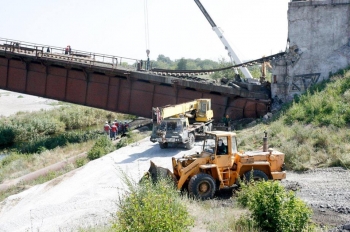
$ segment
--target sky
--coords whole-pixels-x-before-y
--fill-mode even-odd
[[[196,4],[193,0],[101,0],[97,1],[87,0],[12,0],[2,2],[2,12],[0,16],[0,37],[10,39],[59,47],[70,45],[73,49],[136,59],[146,59],[146,49],[150,49],[150,59],[155,60],[161,54],[166,56],[173,60],[184,58],[218,60],[222,58],[229,60],[227,53],[222,43]],[[241,60],[251,60],[277,53],[285,50],[288,30],[287,13],[289,0],[200,0],[216,24],[224,33],[225,37]],[[147,48],[146,40],[145,6],[147,4],[149,45]]]

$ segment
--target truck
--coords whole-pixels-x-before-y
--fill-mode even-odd
[[[255,181],[266,180],[281,180],[286,178],[285,164],[284,163],[285,154],[272,148],[268,148],[267,141],[267,132],[264,133],[262,150],[250,151],[239,151],[237,145],[237,136],[235,132],[221,131],[207,131],[205,139],[202,148],[202,152],[183,156],[179,158],[172,157],[172,163],[173,173],[168,169],[156,166],[151,160],[151,165],[148,171],[145,175],[153,180],[163,177],[171,177],[179,190],[187,190],[190,195],[202,200],[212,198],[216,191],[239,186],[240,181],[249,181],[252,179]],[[157,176],[163,174],[163,176]]]
[[[183,146],[187,149],[193,149],[196,137],[200,135],[204,135],[204,132],[212,130],[213,122],[213,111],[211,108],[211,99],[197,99],[188,102],[172,105],[168,105],[161,107],[152,107],[152,118],[153,126],[152,133],[149,140],[153,142],[158,142],[161,149],[167,148],[169,146],[179,145]]]

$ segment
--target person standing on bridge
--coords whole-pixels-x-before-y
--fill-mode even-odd
[[[68,54],[71,55],[72,54],[71,51],[71,47],[72,46],[68,45]]]

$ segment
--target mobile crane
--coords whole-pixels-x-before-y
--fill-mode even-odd
[[[211,99],[194,99],[196,100],[174,105],[168,105],[161,107],[153,107],[152,112],[153,130],[149,141],[158,142],[161,149],[167,148],[170,145],[183,145],[188,149],[192,149],[195,141],[195,137],[207,131],[211,131],[213,123],[213,112],[211,108]]]
[[[215,23],[199,0],[194,0],[212,27],[212,28],[219,38],[225,47],[226,50],[228,50],[228,54],[233,65],[237,64],[241,64],[242,62],[232,48],[224,36],[222,31],[220,29]],[[240,69],[247,80],[250,82],[256,83],[257,81],[253,78],[251,74],[247,68],[241,66]],[[237,70],[235,69],[236,74],[238,74]]]

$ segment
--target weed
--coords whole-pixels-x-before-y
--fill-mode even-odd
[[[86,158],[78,158],[77,160],[76,158],[75,164],[77,168],[84,166],[88,161]]]
[[[105,136],[101,136],[96,142],[94,146],[92,148],[88,153],[87,157],[91,160],[97,159],[113,151],[114,149],[114,147],[110,139]]]
[[[166,231],[189,231],[189,226],[192,226],[194,222],[182,200],[172,181],[165,179],[163,179],[154,184],[149,180],[143,181],[140,185],[129,178],[126,174],[122,172],[122,179],[128,188],[128,192],[123,194],[119,199],[118,203],[119,209],[116,221],[112,227],[117,231],[143,231],[147,232]]]

